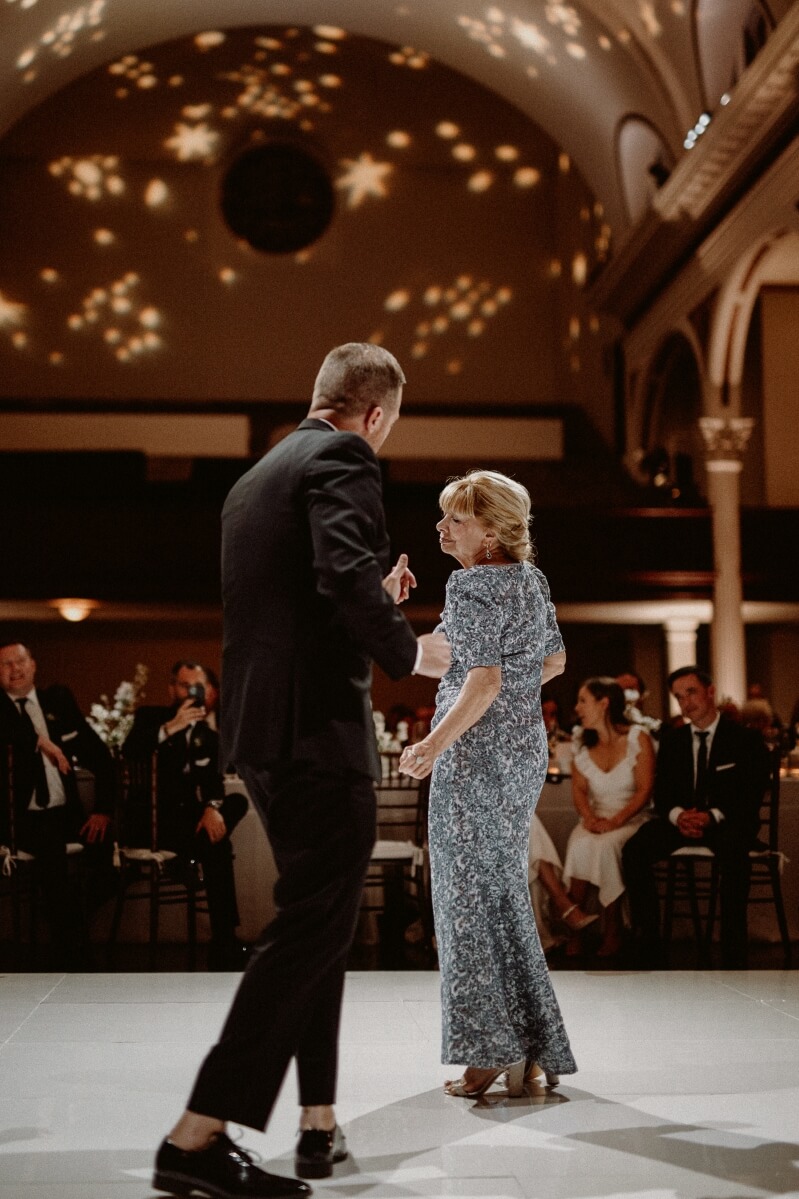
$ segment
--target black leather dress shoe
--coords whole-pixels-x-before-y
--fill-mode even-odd
[[[225,1133],[218,1133],[206,1148],[198,1151],[184,1151],[168,1140],[163,1141],[157,1153],[152,1187],[176,1196],[202,1195],[211,1199],[301,1199],[312,1194],[311,1188],[299,1181],[270,1174],[255,1166],[249,1154],[237,1146]]]
[[[305,1130],[300,1132],[295,1154],[295,1172],[301,1178],[310,1178],[317,1179],[329,1177],[332,1173],[334,1164],[346,1160],[348,1153],[345,1136],[337,1124],[332,1131],[316,1130]]]

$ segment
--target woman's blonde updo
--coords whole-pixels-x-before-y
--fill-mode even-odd
[[[457,516],[474,517],[496,534],[500,546],[507,556],[516,561],[534,561],[534,551],[530,537],[531,503],[529,493],[523,485],[497,471],[476,469],[461,477],[450,480],[440,494],[439,503],[443,513]]]

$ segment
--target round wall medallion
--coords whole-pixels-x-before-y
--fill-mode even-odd
[[[222,181],[221,202],[224,216],[232,231],[260,251],[278,254],[295,252],[315,242],[326,230],[332,218],[335,206],[334,190],[329,175],[320,161],[305,149],[290,142],[272,142],[246,149],[230,166]]]

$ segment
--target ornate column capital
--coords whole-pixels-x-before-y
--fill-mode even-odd
[[[707,470],[740,470],[743,456],[746,450],[755,422],[753,418],[717,417],[699,417],[699,425],[705,444]]]

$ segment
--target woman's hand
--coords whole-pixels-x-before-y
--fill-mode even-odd
[[[399,772],[421,780],[431,773],[437,755],[430,745],[428,739],[413,745],[405,746],[398,767]]]
[[[603,827],[608,822],[597,816],[592,812],[588,812],[582,816],[582,821],[583,827],[589,832],[596,834],[607,830]]]

